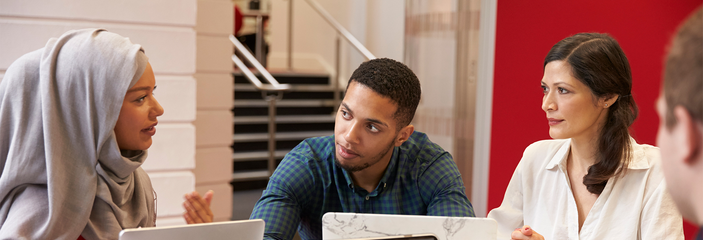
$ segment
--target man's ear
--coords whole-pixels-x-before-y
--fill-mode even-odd
[[[672,130],[675,134],[679,134],[678,141],[680,145],[680,150],[685,162],[686,163],[691,165],[696,164],[698,160],[703,160],[701,155],[703,150],[702,139],[703,130],[701,124],[694,120],[687,109],[682,106],[676,106],[673,111],[673,113],[677,121]]]
[[[400,146],[406,141],[407,141],[414,131],[414,126],[410,124],[401,129],[397,135],[396,139],[395,140],[395,145],[396,147]]]

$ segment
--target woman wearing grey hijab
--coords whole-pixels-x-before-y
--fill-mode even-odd
[[[45,47],[22,56],[10,66],[0,84],[0,209],[0,239],[117,239],[119,231],[126,228],[155,226],[155,195],[148,176],[140,167],[146,158],[157,121],[163,110],[152,94],[155,87],[153,72],[140,45],[131,43],[128,39],[101,29],[84,29],[67,32],[58,38],[50,39]]]

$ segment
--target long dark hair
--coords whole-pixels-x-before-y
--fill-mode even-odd
[[[623,174],[631,159],[631,146],[628,128],[638,116],[638,109],[631,94],[632,84],[632,77],[628,60],[617,41],[607,34],[591,33],[580,33],[561,40],[553,46],[545,58],[544,63],[545,68],[549,62],[562,60],[569,64],[574,77],[589,87],[595,97],[605,97],[619,95],[619,99],[608,109],[608,114],[605,124],[601,130],[598,140],[595,164],[589,167],[587,175],[584,176],[583,183],[591,193],[600,194],[611,177]]]

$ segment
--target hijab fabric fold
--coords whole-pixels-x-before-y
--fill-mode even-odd
[[[147,155],[146,150],[125,158],[120,151],[113,131],[126,93],[142,76],[148,60],[140,46],[132,43],[128,39],[101,29],[81,29],[67,32],[58,38],[50,39],[44,48],[26,54],[11,64],[0,84],[0,194],[0,239],[76,239],[79,235],[87,239],[117,239],[119,231],[125,228],[155,226],[155,196],[148,176],[140,167]]]

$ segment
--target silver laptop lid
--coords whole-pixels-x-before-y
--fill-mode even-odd
[[[259,219],[252,220],[230,221],[210,223],[163,227],[143,228],[127,229],[120,231],[119,240],[151,240],[158,239],[181,240],[201,239],[218,240],[228,240],[232,239],[247,240],[262,240],[263,238],[265,224],[263,220]]]

